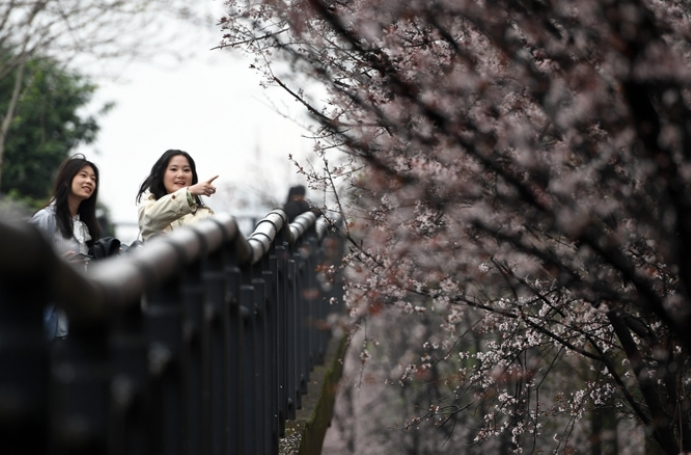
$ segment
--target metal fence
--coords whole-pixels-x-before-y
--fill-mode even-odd
[[[34,454],[227,454],[250,455],[277,454],[286,419],[295,418],[313,366],[321,362],[331,332],[320,328],[330,312],[340,311],[342,285],[337,272],[343,246],[328,222],[307,212],[284,228],[284,213],[278,210],[268,214],[247,239],[240,234],[234,218],[224,214],[149,241],[140,249],[90,265],[86,274],[57,258],[49,245],[32,226],[0,223],[0,453]],[[43,333],[42,312],[50,302],[62,307],[69,317],[70,333],[64,340],[48,341]]]

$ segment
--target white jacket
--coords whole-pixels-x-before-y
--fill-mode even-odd
[[[72,218],[73,229],[73,233],[72,237],[65,239],[60,231],[57,227],[55,202],[51,202],[48,206],[36,212],[28,222],[37,226],[42,233],[52,244],[57,252],[62,255],[68,252],[79,253],[85,255],[89,254],[87,242],[92,239],[86,224],[80,220],[79,214]]]
[[[172,193],[168,194],[156,200],[152,193],[146,193],[138,207],[140,233],[144,241],[157,234],[164,232],[169,232],[176,228],[186,225],[192,224],[215,214],[209,207],[198,207],[194,198],[187,188],[182,188]]]

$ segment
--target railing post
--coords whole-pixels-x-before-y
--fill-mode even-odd
[[[49,296],[48,278],[34,269],[34,273],[19,275],[4,271],[0,276],[0,284],[2,303],[0,307],[0,331],[2,338],[0,345],[0,424],[0,441],[2,441],[2,450],[9,454],[46,453],[49,445],[49,421],[50,417],[48,403],[50,370],[49,366],[48,343],[42,327],[43,312]],[[51,251],[38,232],[34,232],[35,245],[39,245],[46,252]],[[45,254],[46,258],[45,265],[50,268],[49,255]]]
[[[70,327],[70,333],[66,340],[59,340],[53,346],[54,363],[51,407],[53,408],[51,427],[53,431],[51,437],[50,447],[55,454],[107,454],[107,420],[109,404],[111,372],[108,357],[106,328],[100,324],[92,327]]]
[[[256,350],[257,344],[256,340],[255,319],[256,310],[254,288],[250,285],[242,285],[240,289],[240,302],[243,319],[243,363],[241,371],[243,378],[243,407],[244,413],[242,417],[244,426],[243,451],[242,455],[257,455],[257,442],[260,436],[257,431],[258,427],[259,414],[257,410],[257,401],[259,393],[257,381],[256,364]]]
[[[223,250],[218,250],[207,258],[202,275],[206,290],[206,298],[204,316],[203,347],[205,368],[209,377],[209,396],[204,398],[208,401],[207,415],[203,422],[208,428],[205,432],[208,438],[207,448],[212,455],[228,454],[226,430],[229,424],[228,393],[228,368],[229,356],[226,350],[228,345],[226,338],[228,329],[226,314],[226,279],[223,268]]]
[[[316,238],[314,234],[314,228],[310,228],[305,243],[308,249],[309,253],[306,259],[306,279],[305,297],[308,311],[308,315],[306,319],[308,338],[308,371],[312,371],[319,360],[319,330],[317,326],[318,320],[318,303],[320,294],[320,290],[315,275],[315,270],[318,264],[316,255],[318,248]]]
[[[226,453],[243,455],[244,451],[244,430],[243,426],[245,415],[244,408],[245,384],[244,380],[245,376],[242,372],[245,363],[243,355],[245,351],[244,344],[244,317],[241,304],[241,272],[234,259],[230,254],[225,266],[224,272],[228,278],[224,319],[227,325],[227,348],[226,355],[228,368],[226,372],[228,379],[228,389],[229,398],[228,402],[230,417],[228,424],[229,439]]]
[[[266,356],[267,398],[267,418],[269,423],[267,440],[269,444],[268,454],[278,454],[279,434],[279,408],[278,404],[279,392],[279,368],[278,345],[277,294],[277,279],[275,271],[277,259],[274,244],[272,242],[272,250],[267,258],[269,271],[265,269],[262,273],[265,284],[265,299],[266,339],[267,343]]]
[[[276,408],[277,416],[277,429],[279,437],[285,437],[285,423],[288,411],[288,344],[289,340],[288,335],[288,323],[287,312],[288,314],[287,283],[286,271],[287,266],[285,245],[282,240],[281,243],[276,245],[275,252],[276,259],[272,262],[275,275],[276,288],[274,293],[275,297],[275,308],[276,320],[275,327],[276,367],[277,371],[276,375],[277,381],[277,403]]]
[[[255,329],[256,335],[255,340],[257,344],[255,352],[256,390],[258,391],[255,403],[258,411],[257,430],[258,435],[257,450],[257,454],[268,454],[268,447],[270,440],[270,430],[271,426],[269,422],[271,412],[268,407],[269,405],[269,385],[267,365],[268,361],[268,329],[266,295],[266,284],[263,278],[253,278],[252,283],[254,290],[256,309]]]
[[[308,393],[308,384],[310,372],[309,346],[309,301],[307,300],[306,291],[309,286],[309,281],[306,258],[298,251],[296,254],[296,268],[297,314],[298,317],[297,322],[299,382],[298,381],[299,393],[303,395]],[[306,249],[305,245],[300,244],[299,249]]]
[[[108,438],[110,455],[143,455],[152,453],[151,435],[147,428],[151,410],[147,354],[148,341],[145,335],[141,305],[136,305],[124,310],[120,314],[115,316],[109,340],[109,350],[114,369],[114,375],[111,385],[111,397]]]
[[[145,297],[143,311],[145,318],[145,327],[150,343],[147,352],[150,376],[151,401],[149,422],[152,441],[152,454],[180,455],[182,446],[185,441],[182,422],[182,409],[181,366],[180,359],[183,341],[182,336],[182,307],[180,290],[180,279],[175,276]]]
[[[299,320],[298,301],[296,288],[297,278],[297,272],[296,259],[290,256],[286,262],[287,277],[286,278],[286,325],[287,373],[288,377],[287,390],[287,419],[296,419],[296,410],[301,408],[300,375],[299,336]]]
[[[183,322],[182,326],[183,334],[182,354],[181,358],[183,378],[183,429],[186,440],[183,446],[183,454],[194,455],[200,453],[207,453],[202,432],[202,424],[209,424],[204,421],[205,410],[208,406],[208,384],[204,373],[207,369],[203,362],[201,333],[204,321],[205,293],[200,279],[201,267],[199,261],[187,266],[182,275],[182,284]]]
[[[315,238],[314,262],[313,273],[315,287],[317,291],[315,295],[316,315],[315,327],[317,338],[317,363],[322,365],[325,359],[326,347],[331,333],[325,329],[328,312],[328,305],[326,301],[325,285],[324,281],[322,268],[325,266],[324,261],[324,248],[323,241],[318,243]]]

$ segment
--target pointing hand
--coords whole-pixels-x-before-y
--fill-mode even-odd
[[[216,187],[211,183],[220,176],[217,175],[207,180],[199,182],[196,184],[189,187],[190,193],[196,196],[210,196],[216,192]]]

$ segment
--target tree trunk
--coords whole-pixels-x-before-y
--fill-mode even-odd
[[[17,67],[15,75],[15,82],[11,99],[5,116],[1,119],[0,128],[0,189],[2,182],[2,166],[4,155],[6,141],[9,128],[13,118],[21,90],[23,78],[24,77],[25,59],[21,59]]]

